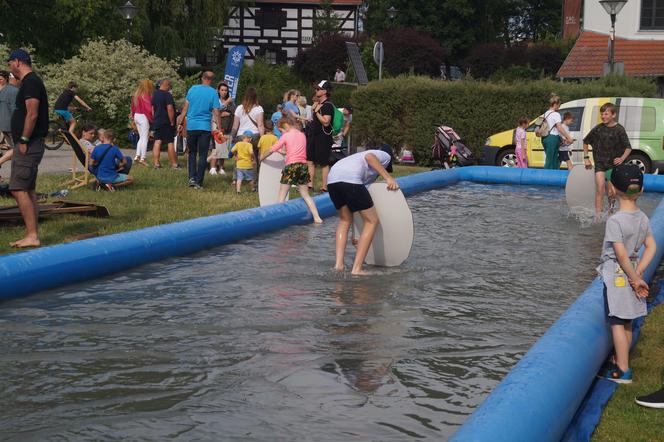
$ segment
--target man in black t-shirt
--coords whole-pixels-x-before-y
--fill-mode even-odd
[[[16,200],[26,227],[26,235],[23,239],[10,243],[11,247],[23,248],[41,246],[38,234],[38,210],[35,190],[38,167],[44,153],[44,138],[48,131],[48,100],[46,90],[42,81],[32,70],[30,55],[24,50],[18,49],[11,52],[7,60],[8,65],[14,76],[22,80],[16,99],[16,109],[12,115],[11,126],[14,143],[11,174],[9,189]]]
[[[69,110],[69,107],[74,99],[79,103],[85,107],[89,112],[93,109],[89,106],[77,95],[78,87],[72,80],[59,96],[54,105],[54,112],[63,118],[69,125],[69,132],[73,133],[77,122]]]
[[[159,83],[159,87],[154,93],[152,98],[153,114],[154,136],[155,139],[153,149],[153,168],[160,168],[160,151],[162,142],[167,143],[167,148],[169,161],[172,168],[178,168],[177,157],[174,146],[175,130],[175,103],[171,93],[170,94],[171,84],[170,79],[162,79]]]
[[[321,192],[327,192],[327,178],[329,171],[329,164],[331,149],[333,143],[332,130],[332,120],[334,113],[334,105],[328,101],[331,89],[331,83],[325,80],[316,84],[315,89],[315,96],[317,101],[312,108],[313,122],[307,127],[307,160],[310,178],[309,188],[313,190],[313,184],[315,173],[315,167],[320,165],[322,174]]]

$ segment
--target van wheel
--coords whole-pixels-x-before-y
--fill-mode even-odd
[[[635,165],[639,167],[643,174],[652,172],[651,162],[649,158],[645,154],[639,153],[633,153],[627,158],[626,163]]]
[[[516,167],[517,163],[517,160],[514,148],[508,148],[500,151],[496,159],[496,165],[502,167]]]

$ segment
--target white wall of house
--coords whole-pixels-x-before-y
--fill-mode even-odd
[[[641,29],[641,18],[643,3],[645,1],[649,4],[656,2],[659,7],[664,7],[664,0],[633,0],[628,0],[616,18],[616,36],[624,38],[650,40],[664,40],[664,26],[660,29],[655,30],[649,29]],[[610,32],[611,22],[609,14],[606,12],[598,0],[584,0],[583,26],[584,30],[592,31],[607,34]]]

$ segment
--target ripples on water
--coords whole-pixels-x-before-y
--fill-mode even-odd
[[[0,394],[2,439],[17,440],[305,440],[395,440],[449,437],[508,371],[592,280],[601,246],[604,225],[584,226],[567,214],[561,190],[520,187],[487,186],[464,183],[409,199],[415,221],[415,245],[411,256],[401,268],[377,269],[375,276],[356,278],[332,273],[335,219],[328,219],[323,226],[298,227],[192,256],[150,265],[117,276],[5,303],[0,306]],[[648,214],[659,200],[647,195],[640,201]]]

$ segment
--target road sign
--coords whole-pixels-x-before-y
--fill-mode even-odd
[[[378,79],[381,80],[382,78],[382,66],[384,58],[384,52],[383,45],[381,41],[379,41],[375,43],[373,50],[373,58],[379,69],[379,74]]]

